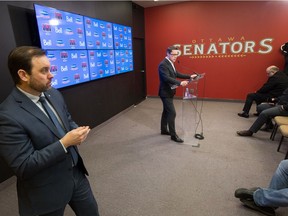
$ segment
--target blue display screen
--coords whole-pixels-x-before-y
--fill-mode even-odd
[[[87,50],[47,50],[47,56],[49,60],[51,65],[50,70],[54,77],[52,81],[52,86],[55,88],[60,88],[89,81],[90,80],[89,67],[87,52]]]
[[[115,50],[115,54],[116,72],[117,74],[126,72],[131,71],[133,71],[133,51],[131,50]]]
[[[114,43],[114,48],[117,49],[132,49],[132,31],[131,27],[126,26],[118,24],[113,24]]]
[[[86,49],[86,44],[85,40],[84,29],[83,16],[76,14],[63,11],[48,7],[38,5],[34,4],[35,9],[37,22],[40,39],[41,43],[41,47],[44,49]]]
[[[115,75],[115,67],[114,50],[88,50],[89,63],[90,77],[91,80],[97,79],[110,76]]]
[[[113,36],[112,23],[92,18],[86,17],[84,17],[85,31],[87,47],[87,49],[112,49],[114,48],[113,43]]]
[[[131,27],[113,23],[97,19],[44,6],[34,4],[35,11],[41,44],[41,48],[45,50],[50,61],[51,65],[50,71],[54,76],[52,83],[53,88],[60,88],[115,75],[131,71],[133,71],[132,28]]]

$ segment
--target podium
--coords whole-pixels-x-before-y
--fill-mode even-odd
[[[202,134],[197,134],[197,130],[200,125],[202,129],[202,124],[201,113],[197,110],[199,110],[198,97],[198,84],[199,80],[203,78],[205,74],[199,74],[195,79],[191,80],[187,86],[183,87],[182,109],[182,127],[179,131],[184,140],[183,144],[190,145],[193,147],[198,147],[200,146],[199,141],[199,135],[202,139]],[[201,133],[203,132],[201,129]]]

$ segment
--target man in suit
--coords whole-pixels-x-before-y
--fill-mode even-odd
[[[176,142],[182,143],[184,141],[176,135],[175,125],[176,111],[173,102],[173,98],[176,92],[176,88],[179,86],[186,86],[189,82],[189,80],[197,77],[197,74],[189,75],[183,74],[179,72],[175,69],[174,63],[179,55],[178,48],[174,46],[167,47],[166,56],[159,65],[158,69],[160,82],[159,91],[158,95],[159,95],[162,101],[163,105],[163,110],[161,120],[161,135],[170,135],[172,140]],[[190,79],[188,80],[180,81],[175,78]]]
[[[63,98],[59,91],[51,87],[53,75],[50,71],[50,63],[43,50],[36,47],[22,46],[11,51],[8,58],[8,66],[12,77],[15,83],[15,87],[10,94],[0,106],[0,155],[17,176],[17,189],[19,212],[21,216],[64,216],[65,205],[69,204],[77,216],[99,216],[98,207],[86,176],[88,174],[77,148],[86,138],[90,130],[88,126],[78,126],[72,119],[68,111]],[[46,107],[39,102],[40,97],[45,99],[54,115],[62,126],[62,129],[56,127],[51,120],[52,119]]]
[[[238,113],[238,116],[246,118],[249,118],[249,112],[253,103],[254,100],[258,106],[261,103],[266,101],[270,98],[275,98],[279,97],[288,86],[288,77],[284,72],[280,71],[278,67],[277,67],[273,65],[267,68],[266,71],[268,78],[267,82],[258,90],[254,93],[249,93],[246,98],[245,104],[241,113]],[[256,115],[258,115],[257,112]]]

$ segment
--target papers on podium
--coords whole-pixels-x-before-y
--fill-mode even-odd
[[[198,80],[203,78],[205,75],[205,73],[201,73],[203,74],[196,74],[198,75],[194,78],[189,80],[189,83],[194,81],[198,81]],[[179,87],[178,85],[173,85],[169,88],[174,89],[175,89]]]
[[[205,73],[201,73],[203,74],[197,74],[197,75],[194,79],[190,79],[190,81],[188,82],[195,81],[196,81],[203,78],[205,75]]]

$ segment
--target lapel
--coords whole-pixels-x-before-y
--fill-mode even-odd
[[[66,132],[70,130],[69,129],[68,122],[64,120],[66,119],[65,117],[65,112],[64,114],[60,106],[59,105],[59,101],[58,103],[57,98],[48,92],[43,93],[45,94],[46,98],[53,107],[57,113],[60,119],[63,124],[64,128]]]
[[[166,64],[167,65],[169,69],[169,73],[171,77],[176,78],[176,72],[168,59],[165,58]]]
[[[55,126],[53,125],[52,121],[48,118],[47,117],[39,107],[25,95],[16,88],[15,88],[12,93],[14,98],[15,98],[16,103],[24,110],[31,115],[37,118],[38,119],[50,129],[52,133],[54,133],[57,137],[61,138],[61,137]]]

